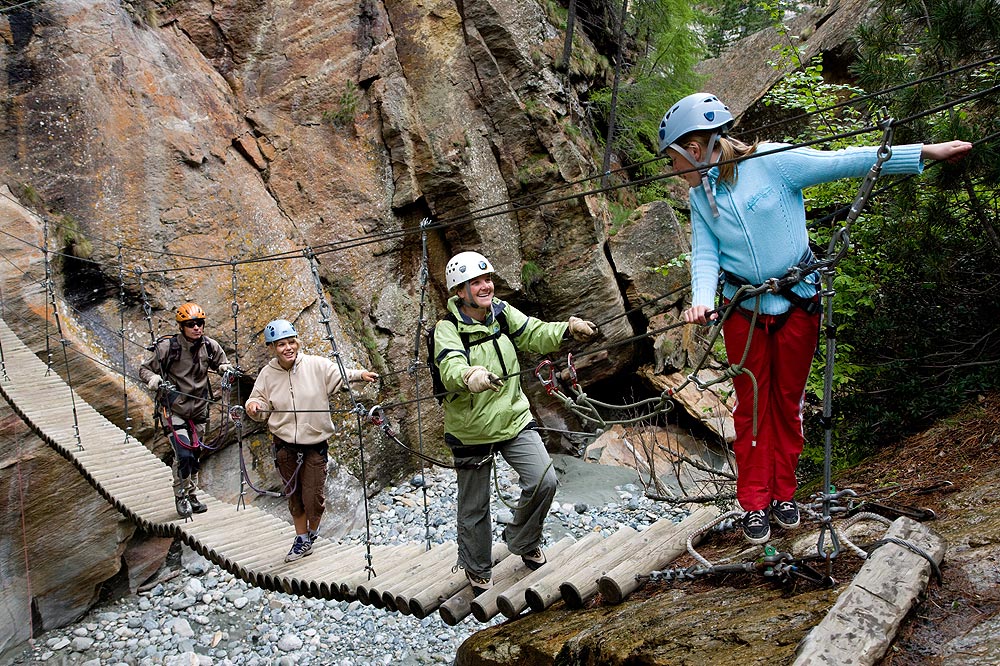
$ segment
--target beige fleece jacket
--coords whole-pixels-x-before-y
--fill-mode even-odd
[[[303,445],[319,444],[329,439],[336,432],[330,414],[329,395],[340,388],[343,383],[338,364],[328,358],[299,353],[291,369],[283,369],[276,359],[272,359],[260,371],[245,406],[255,403],[262,411],[252,418],[260,422],[266,422],[271,434],[288,443]],[[362,380],[362,370],[346,369],[348,382]]]

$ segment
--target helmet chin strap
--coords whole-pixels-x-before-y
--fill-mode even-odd
[[[699,172],[702,185],[709,203],[713,216],[717,218],[720,216],[714,195],[708,177],[708,172],[713,165],[707,160],[696,160],[681,144],[674,142],[670,147],[683,154],[686,158]],[[718,132],[713,132],[710,136],[705,153],[711,159],[717,140],[720,135]]]

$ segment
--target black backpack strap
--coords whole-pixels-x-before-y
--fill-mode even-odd
[[[173,362],[180,358],[181,350],[180,342],[177,338],[178,334],[174,334],[169,336],[163,336],[156,341],[151,347],[157,362],[161,377],[166,380]],[[168,350],[165,357],[160,357],[160,349],[161,343],[165,340],[169,340]]]

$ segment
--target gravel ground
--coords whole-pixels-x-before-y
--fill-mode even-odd
[[[422,620],[355,603],[308,599],[254,588],[184,547],[179,560],[161,569],[155,588],[100,605],[77,623],[36,637],[34,646],[15,658],[13,663],[82,664],[86,666],[167,664],[172,665],[254,665],[331,664],[339,666],[450,664],[461,642],[484,625],[470,617],[455,626],[447,626],[436,613]],[[642,530],[663,515],[681,519],[683,510],[649,501],[635,484],[634,471],[585,464],[574,459],[557,457],[560,488],[546,524],[546,544],[567,534],[579,537],[591,531],[613,532],[624,524]],[[422,543],[428,533],[432,542],[454,540],[456,483],[453,470],[427,471],[426,509],[421,475],[382,492],[370,501],[372,543]],[[512,513],[494,494],[495,533],[497,537]],[[501,488],[516,490],[515,476],[502,460],[497,472]],[[344,541],[363,541],[365,533],[352,533]]]

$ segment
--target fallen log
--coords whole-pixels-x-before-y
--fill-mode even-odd
[[[925,553],[935,564],[905,545],[889,541],[872,552],[852,582],[841,594],[824,619],[806,635],[799,647],[794,666],[871,666],[885,655],[900,625],[926,588],[933,570],[943,559],[947,544],[940,536],[924,524],[902,517],[894,521],[884,538],[908,544]]]

